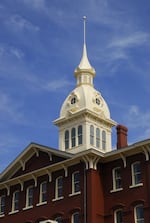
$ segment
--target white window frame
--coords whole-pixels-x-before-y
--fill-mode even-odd
[[[94,126],[92,125],[90,125],[90,144],[93,145],[94,145]]]
[[[40,187],[39,198],[39,203],[35,205],[37,206],[39,206],[42,205],[47,204],[47,200],[43,201],[43,194],[46,194],[47,197],[47,181],[44,181],[40,183]],[[43,185],[46,185],[46,189],[44,192],[43,189]]]
[[[100,129],[98,128],[96,128],[96,147],[99,148],[100,148]]]
[[[75,147],[76,145],[76,128],[74,126],[71,130],[71,147]]]
[[[51,201],[59,200],[64,198],[64,197],[61,193],[61,197],[59,194],[59,189],[61,189],[63,194],[63,177],[61,176],[60,176],[56,178],[55,183],[55,198]],[[59,181],[61,178],[62,182],[61,186],[59,185]]]
[[[121,167],[118,166],[118,167],[113,168],[112,171],[112,178],[113,186],[113,190],[110,191],[113,192],[123,190],[122,185],[119,187],[117,187],[117,182],[115,181],[120,180],[122,181],[122,178],[120,173],[120,177],[116,177],[116,171],[119,170],[121,171]]]
[[[71,217],[71,223],[79,223],[79,212],[74,212]],[[78,222],[75,221],[75,215],[78,215]]]
[[[72,173],[72,194],[76,194],[81,193],[80,190],[80,175],[79,171],[74,171],[76,172]],[[76,191],[76,187],[77,183],[79,187],[79,190]],[[77,173],[79,178],[77,181],[75,178]]]
[[[144,223],[144,215],[143,217],[139,219],[137,215],[137,211],[138,209],[136,208],[142,207],[143,209],[143,204],[139,204],[135,206],[134,209],[134,215],[135,223]],[[144,214],[144,209],[143,211],[143,216]]]
[[[106,131],[104,130],[102,130],[102,150],[104,150],[105,152],[106,148]]]
[[[140,165],[140,161],[135,161],[137,162],[132,163],[131,168],[131,172],[132,182],[132,186],[131,184],[130,188],[139,186],[143,186],[142,179],[141,166],[140,167],[140,172],[135,172],[134,169],[135,165],[138,165],[136,164]],[[141,181],[140,182],[136,182],[136,180],[135,179],[138,174],[140,174],[141,178]]]
[[[65,149],[69,149],[70,144],[69,146],[70,137],[70,133],[68,129],[66,130],[65,131],[64,137],[65,145]]]
[[[32,185],[28,187],[26,191],[26,204],[25,208],[32,208],[33,206],[33,192],[34,188],[33,190],[33,185]],[[32,200],[32,204],[30,204],[30,197]],[[32,195],[30,194],[30,190],[32,190]]]
[[[4,216],[5,208],[5,202],[6,196],[5,195],[1,195],[0,198],[0,216]],[[4,204],[2,203],[4,202]],[[4,201],[3,200],[4,198]]]
[[[15,213],[19,211],[19,190],[17,190],[13,192],[12,201],[12,208],[11,213]],[[18,199],[16,199],[16,194],[18,194]],[[17,202],[18,206],[18,208],[15,207]]]
[[[122,212],[123,213],[123,210],[120,208],[119,209],[115,210],[115,212],[114,212],[114,223],[123,223],[123,221],[122,222],[118,222],[118,220],[117,220],[117,215],[119,212]],[[122,219],[123,220],[123,219]]]
[[[78,145],[82,145],[83,143],[83,127],[84,126],[80,125],[78,127]]]

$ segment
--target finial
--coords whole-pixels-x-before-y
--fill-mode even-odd
[[[83,16],[84,28],[84,44],[86,44],[86,16]]]

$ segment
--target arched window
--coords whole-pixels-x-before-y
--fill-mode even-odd
[[[99,148],[100,146],[100,129],[98,128],[96,128],[96,147]]]
[[[106,148],[106,133],[103,129],[102,134],[102,149],[105,150]]]
[[[64,197],[62,196],[63,194],[63,177],[62,176],[58,176],[60,177],[56,178],[55,187],[55,199],[58,199]]]
[[[134,163],[133,163],[131,167],[132,175],[132,183],[133,187],[135,185],[137,185],[142,183],[142,181],[141,166],[139,161],[138,161]]]
[[[119,209],[115,211],[114,216],[114,222],[117,223],[123,223],[123,213],[122,209]]]
[[[5,210],[5,195],[1,195],[3,196],[0,196],[0,215],[3,215]]]
[[[79,223],[79,214],[80,213],[76,212],[72,215],[71,223]]]
[[[143,206],[144,205],[141,204],[137,205],[134,209],[134,213],[135,223],[144,223],[144,213]]]
[[[94,126],[92,124],[90,127],[90,144],[93,145],[94,145]]]
[[[47,198],[47,182],[45,181],[41,183],[40,186],[40,192],[39,203],[41,203],[46,202]]]
[[[72,128],[71,133],[71,137],[72,147],[75,147],[76,145],[76,129],[74,128]]]
[[[13,194],[12,201],[12,212],[14,212],[19,210],[19,191],[15,191]]]
[[[60,216],[56,218],[55,217],[55,221],[58,223],[62,223],[62,217]]]
[[[78,128],[78,145],[82,144],[82,125],[79,125]]]
[[[65,149],[68,149],[69,147],[69,131],[67,129],[65,132]]]
[[[29,186],[27,189],[26,194],[26,207],[32,207],[33,203],[33,186]]]
[[[80,176],[79,171],[77,171],[73,173],[72,176],[72,194],[77,193],[80,191]]]

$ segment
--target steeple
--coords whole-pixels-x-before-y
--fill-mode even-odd
[[[77,78],[77,86],[83,84],[88,84],[93,85],[93,78],[95,75],[95,70],[91,65],[88,58],[87,54],[86,43],[86,16],[84,16],[83,19],[84,30],[83,35],[84,33],[83,49],[82,57],[80,63],[77,68],[76,68],[74,73],[76,78]]]
[[[104,153],[111,151],[112,147],[111,142],[111,131],[112,127],[116,125],[116,122],[111,119],[110,114],[109,108],[107,104],[99,91],[96,90],[93,85],[93,79],[95,75],[95,69],[91,65],[88,58],[87,54],[86,43],[86,18],[84,15],[83,19],[84,23],[84,34],[83,53],[80,62],[78,66],[75,70],[75,76],[77,80],[77,85],[69,94],[64,101],[61,107],[60,112],[59,118],[54,121],[54,124],[58,126],[59,130],[59,150],[66,151],[72,153],[76,153],[93,148],[94,149],[100,151]]]

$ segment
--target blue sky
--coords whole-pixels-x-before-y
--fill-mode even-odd
[[[53,125],[52,121],[58,118],[61,105],[65,98],[76,85],[76,81],[74,77],[74,70],[80,62],[83,44],[83,25],[82,16],[87,15],[87,43],[88,55],[90,62],[96,71],[95,88],[99,90],[109,105],[112,119],[128,127],[128,140],[129,144],[138,141],[150,138],[150,86],[149,88],[150,79],[150,4],[148,0],[143,1],[139,0],[78,0],[74,1],[62,0],[1,0],[0,3],[0,172],[30,143],[34,142],[52,147],[57,149],[58,143],[58,129]],[[116,144],[114,128],[113,133],[113,147]]]

